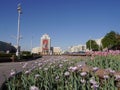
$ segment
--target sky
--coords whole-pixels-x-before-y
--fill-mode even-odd
[[[63,49],[67,49],[67,47],[81,44],[84,45],[90,38],[93,39],[98,39],[105,36],[108,33],[112,30],[118,33],[120,33],[120,0],[0,0],[0,41],[3,41],[11,43],[15,45],[17,40],[16,40],[18,24],[18,17],[17,6],[20,2],[21,5],[22,11],[20,22],[20,33],[22,37],[20,41],[20,45],[23,50],[30,50],[31,48],[31,40],[32,42],[32,47],[36,47],[40,46],[40,38],[41,38],[43,34],[47,34],[50,36],[51,40],[51,46],[57,47],[61,47]]]

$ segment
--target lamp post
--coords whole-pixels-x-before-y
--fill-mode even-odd
[[[32,51],[33,41],[33,37],[32,35],[31,42],[31,53],[32,55]]]
[[[91,50],[91,38],[90,40],[90,52]]]
[[[90,38],[90,42],[89,40],[90,44],[89,42],[90,46],[89,49],[91,52],[91,35]]]
[[[21,5],[19,3],[17,8],[18,14],[18,25],[17,38],[17,49],[16,56],[18,56],[19,58],[20,52],[19,42],[20,40],[20,16],[22,13],[21,9]]]

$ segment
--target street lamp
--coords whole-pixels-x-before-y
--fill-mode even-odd
[[[21,5],[19,3],[17,8],[18,14],[18,25],[17,38],[17,49],[16,56],[20,57],[19,56],[20,52],[19,42],[20,40],[20,16],[22,13],[21,9]]]

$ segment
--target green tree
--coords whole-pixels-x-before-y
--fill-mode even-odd
[[[86,43],[86,45],[89,50],[98,51],[99,50],[99,46],[96,42],[95,40],[88,40]]]
[[[103,48],[109,48],[113,46],[118,44],[118,40],[117,39],[119,38],[119,34],[117,34],[113,31],[112,31],[108,33],[107,33],[103,39],[102,38],[102,42]]]
[[[120,45],[120,34],[118,32],[116,35],[117,43],[117,45]]]

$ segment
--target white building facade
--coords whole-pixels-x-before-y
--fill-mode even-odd
[[[41,47],[34,47],[36,48],[32,48],[32,53],[38,54],[39,53],[42,51]]]
[[[59,47],[53,47],[53,54],[56,55],[60,55],[62,53],[62,49]]]
[[[100,46],[102,46],[102,42],[101,42],[103,38],[104,37],[97,39],[95,39],[96,43]]]
[[[86,51],[86,45],[76,45],[78,46],[73,46],[69,47],[69,50],[67,51],[72,52],[77,52],[82,51]]]

